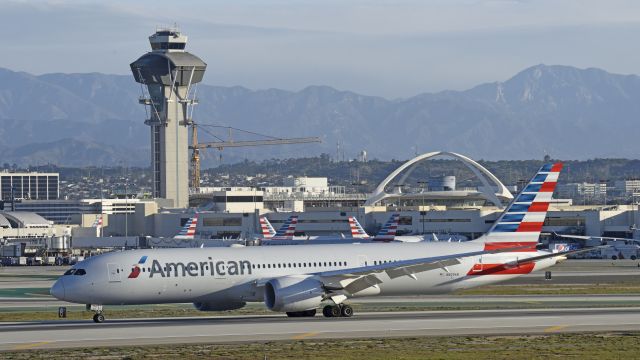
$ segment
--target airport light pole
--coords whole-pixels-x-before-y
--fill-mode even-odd
[[[426,215],[426,211],[424,211],[425,201],[425,192],[426,190],[425,185],[429,182],[423,181],[422,180],[417,182],[421,187],[422,191],[421,190],[422,200],[422,206],[421,206],[419,211],[420,211],[422,226],[422,233],[424,236],[425,230],[425,220],[424,216]]]

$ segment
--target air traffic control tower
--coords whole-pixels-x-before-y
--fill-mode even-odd
[[[174,28],[169,29],[158,29],[149,39],[152,51],[145,54],[130,65],[135,81],[141,84],[143,95],[139,102],[144,105],[147,112],[145,123],[151,127],[151,162],[153,177],[152,193],[154,198],[165,198],[173,201],[173,206],[183,208],[188,206],[189,187],[188,168],[188,127],[191,123],[193,107],[197,102],[194,96],[195,89],[194,85],[201,82],[207,65],[200,58],[185,51],[187,37]]]

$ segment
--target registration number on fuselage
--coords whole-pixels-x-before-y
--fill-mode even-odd
[[[459,273],[449,272],[441,272],[439,275],[442,277],[459,277],[460,275]]]

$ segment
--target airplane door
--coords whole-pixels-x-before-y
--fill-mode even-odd
[[[113,263],[109,263],[108,265],[107,263],[108,269],[108,274],[109,282],[119,282],[121,281],[120,277],[120,273],[118,264]]]
[[[358,265],[361,267],[368,266],[368,260],[366,255],[358,255]]]

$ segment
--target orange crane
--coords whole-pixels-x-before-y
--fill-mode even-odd
[[[228,147],[242,147],[255,146],[278,145],[291,144],[314,143],[320,143],[321,139],[317,137],[285,138],[278,138],[256,133],[227,126],[211,126],[217,128],[225,128],[228,132],[228,138],[225,140],[209,132],[214,137],[218,139],[217,141],[202,143],[198,143],[198,124],[191,122],[192,134],[191,145],[188,147],[193,151],[190,162],[191,172],[190,177],[191,183],[191,187],[197,191],[200,186],[200,150],[210,148],[221,150]],[[267,139],[259,140],[248,140],[234,141],[232,132],[233,130],[259,136],[265,137]]]

